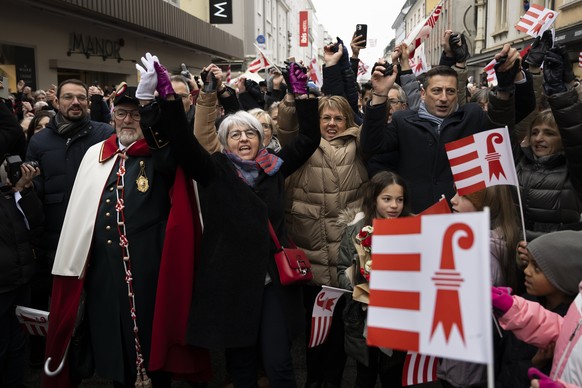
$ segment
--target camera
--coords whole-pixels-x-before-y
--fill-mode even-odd
[[[19,155],[10,155],[6,157],[7,166],[6,164],[6,169],[8,177],[12,185],[14,185],[19,181],[22,176],[20,168],[23,163],[25,163],[30,166],[38,169],[39,165],[37,161],[31,161],[23,162]]]

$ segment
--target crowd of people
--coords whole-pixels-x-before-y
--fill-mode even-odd
[[[323,285],[350,290],[337,304],[327,340],[316,347],[305,346],[306,388],[340,387],[348,356],[357,362],[355,387],[401,387],[405,352],[366,345],[371,250],[363,247],[359,236],[377,218],[413,217],[445,197],[454,213],[477,212],[489,207],[492,302],[503,332],[494,332],[495,385],[502,387],[582,387],[580,337],[582,255],[582,90],[564,48],[555,45],[549,32],[536,39],[525,57],[507,43],[495,56],[497,86],[470,84],[466,62],[470,54],[462,33],[444,32],[440,63],[418,77],[412,72],[406,43],[397,45],[389,58],[378,59],[366,84],[356,82],[359,51],[365,47],[362,37],[354,35],[348,47],[340,39],[324,48],[323,84],[320,90],[311,83],[304,65],[293,61],[271,70],[264,86],[242,76],[230,86],[220,67],[211,63],[195,76],[186,71],[172,76],[157,57],[147,52],[136,66],[141,75],[136,86],[123,83],[108,91],[73,78],[36,92],[20,81],[14,94],[0,94],[0,157],[6,160],[2,178],[0,270],[0,387],[22,387],[26,365],[43,368],[43,387],[72,387],[97,374],[119,387],[169,387],[175,378],[200,388],[212,380],[211,350],[224,352],[228,380],[236,387],[256,387],[259,373],[274,387],[297,387],[291,349],[295,338],[310,338],[313,306]],[[444,144],[504,125],[510,131],[519,186],[494,186],[461,196],[457,192]],[[310,260],[313,279],[304,284],[283,285],[274,258],[277,249],[269,228],[284,246],[297,245]],[[441,358],[437,375],[441,387],[487,387],[486,365]],[[27,337],[15,317],[17,305],[50,311],[48,335]]]

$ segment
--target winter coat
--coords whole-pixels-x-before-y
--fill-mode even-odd
[[[538,158],[533,153],[530,147],[522,148],[522,156],[519,160],[516,168],[519,181],[528,240],[553,231],[576,228],[575,224],[580,222],[580,215],[582,211],[582,104],[575,89],[566,92],[555,94],[548,98],[557,125],[561,135],[564,151]]]
[[[559,380],[568,388],[582,386],[582,343],[579,339],[582,335],[582,326],[580,322],[582,318],[582,294],[579,294],[569,308],[565,317],[547,310],[537,303],[529,301],[517,296],[513,296],[513,305],[504,315],[499,318],[499,323],[503,329],[512,331],[518,339],[540,348],[545,348],[553,342],[555,342],[554,354],[550,376],[554,380]]]
[[[439,136],[436,132],[436,125],[422,118],[415,112],[408,110],[394,112],[391,124],[386,124],[387,104],[368,106],[362,127],[361,140],[363,153],[370,155],[395,151],[399,151],[398,173],[407,182],[412,212],[417,213],[436,203],[443,194],[448,198],[452,198],[455,194],[453,185],[454,181],[444,145],[449,142],[463,138],[484,130],[513,124],[513,101],[504,101],[491,94],[489,102],[489,112],[484,112],[478,104],[466,104],[460,107],[442,122]],[[492,122],[489,117],[495,118],[496,123]]]
[[[0,192],[0,294],[14,290],[30,281],[35,271],[35,257],[33,249],[33,245],[37,240],[44,218],[44,214],[42,210],[42,205],[33,189],[23,190],[18,203],[24,214],[16,206],[15,195],[10,187],[1,187]]]
[[[37,160],[42,174],[34,179],[34,187],[43,204],[45,215],[45,225],[40,247],[49,251],[55,251],[57,245],[67,206],[78,168],[85,153],[91,146],[110,137],[114,132],[113,127],[104,123],[89,121],[86,127],[79,130],[73,137],[69,138],[58,134],[54,118],[52,118],[45,129],[31,137],[27,152],[26,160]]]
[[[359,205],[362,184],[369,180],[360,154],[358,137],[360,131],[358,127],[351,127],[330,141],[320,138],[319,146],[306,163],[287,180],[286,226],[290,236],[296,245],[304,250],[310,260],[314,277],[313,282],[318,285],[337,286],[337,272],[339,245],[345,229],[336,222],[341,210]],[[294,103],[284,100],[279,106],[279,139],[283,146],[297,133],[293,124],[296,120]],[[319,133],[318,113],[312,120]]]
[[[190,313],[187,340],[192,345],[209,348],[247,347],[256,345],[259,335],[263,293],[267,273],[272,280],[270,287],[274,288],[292,335],[300,333],[304,327],[304,320],[301,287],[296,285],[281,286],[273,256],[276,249],[268,231],[269,219],[283,247],[287,242],[284,224],[285,179],[307,161],[319,143],[320,135],[318,127],[317,100],[308,99],[296,105],[301,114],[300,133],[293,142],[285,145],[278,155],[284,161],[279,170],[271,177],[261,170],[254,187],[248,186],[238,175],[235,167],[224,153],[208,154],[184,125],[177,125],[168,132],[173,155],[188,174],[197,181],[204,227]]]
[[[499,388],[530,388],[530,380],[527,375],[528,369],[533,367],[532,359],[538,351],[537,347],[528,344],[517,339],[511,331],[507,331],[503,333],[503,348],[496,363],[500,366],[500,370],[496,375],[496,381],[495,386]],[[561,304],[551,311],[564,317],[568,310],[569,304]],[[528,294],[524,294],[523,298],[533,302],[540,303],[536,298]],[[540,369],[544,374],[549,375],[551,370],[551,362],[546,367]]]

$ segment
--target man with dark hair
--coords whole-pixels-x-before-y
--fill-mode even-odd
[[[69,79],[62,82],[57,89],[56,100],[58,111],[44,129],[31,138],[26,155],[26,160],[38,161],[41,175],[34,179],[34,189],[42,202],[45,214],[44,230],[41,237],[37,259],[37,272],[32,282],[32,307],[47,311],[51,285],[50,273],[67,206],[78,168],[85,153],[91,146],[109,137],[114,131],[110,125],[101,122],[91,121],[88,112],[89,103],[87,86],[79,79]],[[42,362],[44,354],[43,346],[33,342],[31,348],[31,360],[34,364]],[[39,337],[35,341],[44,340]]]
[[[453,178],[445,150],[445,144],[487,129],[513,125],[514,117],[513,85],[519,68],[519,53],[506,44],[502,51],[496,55],[497,61],[504,64],[496,71],[503,87],[495,94],[491,93],[489,100],[489,112],[484,112],[478,104],[467,104],[460,106],[459,100],[463,94],[459,92],[457,70],[447,66],[437,66],[428,71],[421,92],[421,101],[418,111],[404,110],[394,112],[390,123],[386,125],[387,107],[386,101],[397,76],[397,67],[393,66],[392,75],[384,75],[386,63],[381,61],[372,74],[373,95],[370,104],[367,108],[361,135],[361,143],[364,152],[372,155],[389,151],[398,151],[398,172],[406,181],[410,190],[411,206],[413,212],[417,213],[436,203],[443,193],[449,199],[454,196]],[[457,66],[463,66],[464,57],[455,61]]]

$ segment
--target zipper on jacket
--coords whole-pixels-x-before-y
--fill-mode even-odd
[[[573,343],[572,341],[574,338],[578,330],[582,324],[582,319],[580,319],[577,324],[574,330],[569,338],[567,346],[565,347],[558,364],[557,364],[554,376],[552,376],[552,379],[557,379],[558,377],[558,372],[561,370],[562,366],[567,354],[569,354],[570,349]]]
[[[70,143],[72,139],[72,138],[69,137],[66,142],[66,145],[67,147]]]

